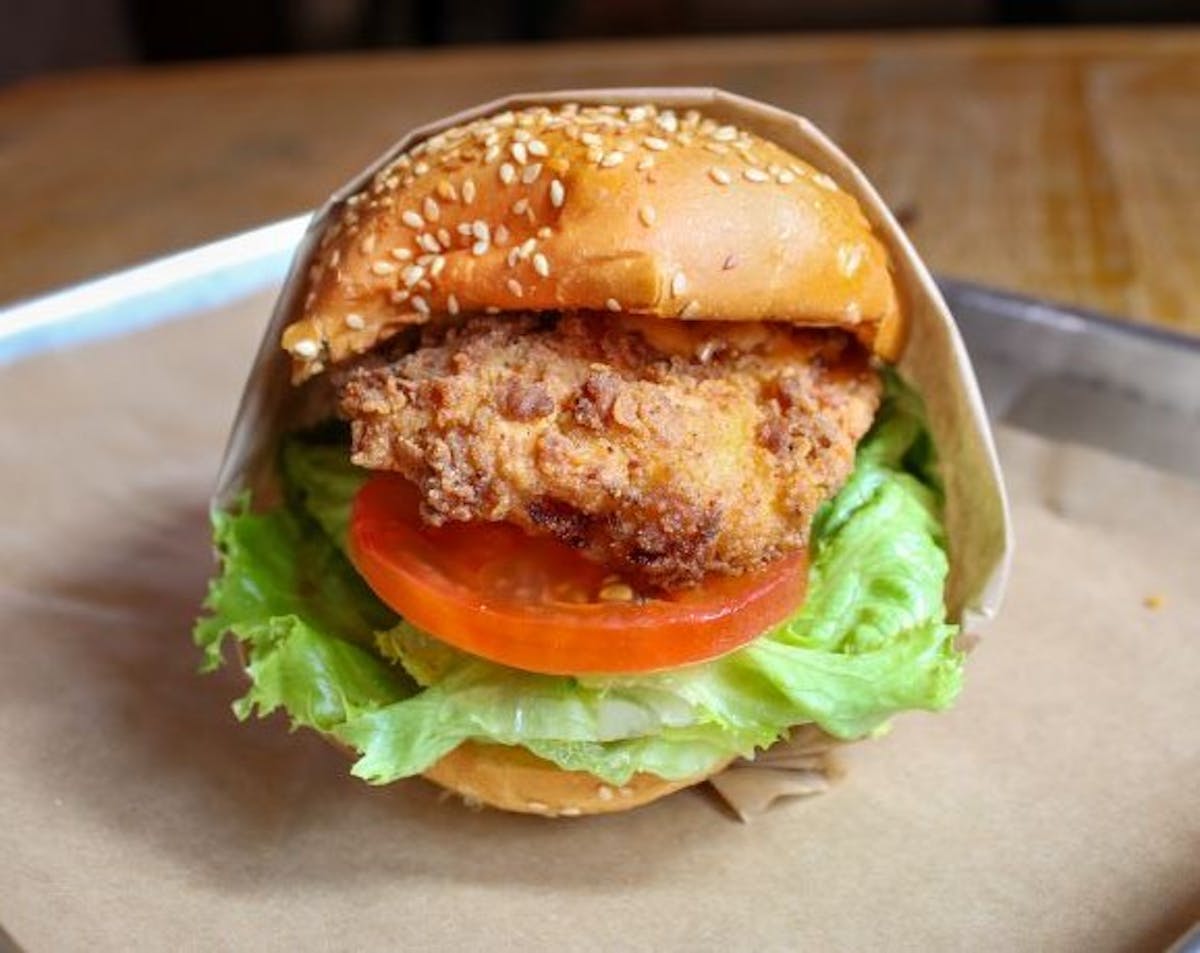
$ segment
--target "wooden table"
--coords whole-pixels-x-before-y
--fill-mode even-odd
[[[411,125],[505,92],[543,88],[640,84],[713,84],[779,104],[816,120],[857,159],[895,208],[905,211],[915,241],[936,270],[1200,333],[1200,199],[1200,30],[827,36],[474,49],[82,73],[28,83],[0,92],[0,175],[6,199],[0,238],[0,300],[11,300],[310,208]]]

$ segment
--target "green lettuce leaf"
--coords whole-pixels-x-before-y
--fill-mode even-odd
[[[918,398],[894,378],[875,426],[859,448],[855,471],[840,493],[819,512],[810,541],[809,595],[797,615],[738,651],[701,665],[636,676],[564,677],[521,672],[460,652],[389,613],[359,580],[343,554],[350,502],[363,477],[348,461],[344,443],[292,440],[283,452],[282,467],[289,505],[267,514],[216,514],[216,531],[224,569],[209,598],[214,615],[198,624],[197,635],[211,666],[219,656],[220,634],[230,631],[247,646],[252,687],[237,711],[286,709],[295,723],[330,732],[362,754],[352,772],[376,784],[415,774],[467,739],[524,747],[564,768],[584,770],[617,785],[641,770],[677,779],[709,770],[728,757],[769,745],[794,725],[813,722],[838,737],[855,738],[874,732],[903,709],[940,709],[951,703],[960,688],[962,660],[953,647],[954,627],[944,624],[945,553],[935,459]]]
[[[241,643],[251,687],[235,705],[235,712],[243,719],[256,709],[261,716],[281,708],[289,714],[294,725],[331,731],[357,714],[396,703],[418,689],[413,683],[371,650],[375,631],[397,624],[396,616],[376,598],[343,556],[314,523],[287,505],[263,514],[249,513],[243,500],[233,513],[213,513],[214,537],[223,570],[211,584],[205,606],[210,614],[198,622],[193,635],[204,654],[203,668],[210,671],[221,663],[224,638],[230,633]]]

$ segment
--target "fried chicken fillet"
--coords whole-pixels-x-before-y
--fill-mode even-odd
[[[801,330],[789,325],[754,322],[679,322],[586,313],[542,313],[440,323],[422,329],[416,348],[374,354],[338,374],[341,412],[352,422],[354,464],[401,473],[421,489],[424,518],[435,525],[451,521],[505,521],[557,539],[643,586],[671,589],[695,584],[707,574],[750,572],[806,544],[813,513],[840,487],[853,468],[855,446],[870,426],[880,400],[881,384],[863,346],[841,330]]]

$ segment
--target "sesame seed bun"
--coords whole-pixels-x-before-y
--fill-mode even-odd
[[[522,748],[466,742],[445,756],[424,774],[426,778],[462,796],[469,804],[484,804],[507,811],[562,817],[618,812],[643,805],[681,789],[705,781],[709,774],[672,782],[649,774],[636,774],[623,786],[609,786],[587,772],[562,770]]]
[[[887,252],[853,198],[826,174],[755,134],[690,112],[681,114],[649,105],[630,107],[569,105],[508,111],[441,132],[388,162],[364,189],[348,198],[323,235],[309,272],[300,312],[282,335],[297,381],[371,348],[400,329],[441,313],[565,310],[626,312],[673,319],[770,320],[849,329],[883,359],[895,360],[903,347],[904,322]]]

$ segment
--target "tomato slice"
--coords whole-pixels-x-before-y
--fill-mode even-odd
[[[505,523],[455,523],[433,528],[420,520],[417,489],[399,474],[372,475],[354,499],[349,536],[351,560],[379,598],[416,626],[465,651],[511,667],[548,674],[630,673],[670,668],[715,658],[753,639],[790,614],[803,600],[807,574],[804,552],[780,559],[758,574],[712,577],[693,588],[654,598],[638,598],[607,571],[558,541],[533,536]]]

